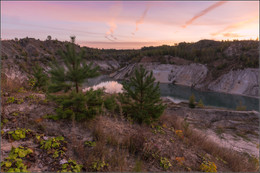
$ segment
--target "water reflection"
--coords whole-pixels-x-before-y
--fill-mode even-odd
[[[215,92],[204,92],[193,89],[189,87],[177,85],[169,84],[160,84],[160,88],[161,94],[162,96],[170,98],[173,102],[178,103],[182,101],[187,101],[191,95],[192,94],[194,94],[196,98],[196,101],[202,100],[205,106],[206,105],[211,106],[222,107],[232,109],[236,109],[237,105],[239,105],[240,102],[247,107],[247,110],[255,110],[259,111],[259,100],[256,98],[246,97],[244,96],[228,94]],[[122,84],[116,81],[114,81],[106,77],[101,77],[103,78],[97,78],[89,81],[87,87],[85,84],[85,88],[84,91],[88,90],[90,88],[96,89],[104,87],[105,88],[105,92],[110,93],[121,93],[122,91]]]
[[[122,88],[123,88],[121,84],[116,81],[108,81],[104,82],[101,82],[100,84],[92,86],[93,87],[88,87],[84,89],[83,88],[83,92],[84,92],[90,89],[90,88],[94,88],[92,89],[96,90],[100,88],[104,88],[105,90],[105,92],[110,93],[119,93],[123,92]]]

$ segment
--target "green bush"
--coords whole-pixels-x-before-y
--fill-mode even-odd
[[[46,75],[43,71],[43,68],[38,65],[35,65],[34,69],[33,67],[33,79],[32,79],[29,81],[35,83],[31,86],[37,89],[40,89],[45,91],[46,89],[47,84],[48,82],[48,78],[47,73]]]
[[[13,140],[18,140],[26,138],[27,135],[31,133],[31,130],[29,129],[22,129],[18,128],[17,130],[13,131],[9,131],[8,134],[11,135]]]
[[[75,120],[79,121],[93,118],[97,115],[102,112],[102,110],[103,98],[102,98],[104,91],[100,89],[96,90],[91,89],[85,93],[78,92],[80,93],[72,92],[68,95],[56,96],[48,96],[58,104],[58,108],[56,108],[57,118],[55,115],[55,119],[71,119],[75,118]]]
[[[189,99],[189,107],[191,108],[195,108],[195,98],[194,94],[192,94]]]
[[[69,159],[70,160],[66,163],[62,164],[62,168],[61,172],[81,172],[81,170],[83,166],[76,163],[76,161]]]
[[[164,157],[161,157],[160,160],[160,165],[164,170],[168,170],[171,166],[172,168],[172,165],[168,159]]]
[[[197,105],[197,107],[202,108],[204,107],[204,105],[201,99],[200,99]]]
[[[116,101],[116,96],[114,95],[113,95],[106,97],[104,100],[104,105],[107,110],[114,112],[119,112],[119,106]]]

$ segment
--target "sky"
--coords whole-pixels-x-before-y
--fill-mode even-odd
[[[27,37],[45,40],[49,34],[53,39],[57,39],[63,41],[69,41],[71,36],[76,36],[76,43],[82,46],[98,48],[131,49],[137,49],[144,46],[173,45],[180,42],[195,42],[202,39],[223,40],[231,40],[236,39],[240,40],[249,39],[257,39],[259,36],[259,1],[158,1],[57,1],[1,1],[1,40]]]

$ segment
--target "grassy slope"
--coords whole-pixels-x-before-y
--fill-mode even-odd
[[[249,160],[246,156],[230,150],[219,147],[217,144],[198,133],[191,127],[187,128],[182,120],[177,116],[164,114],[159,121],[154,127],[135,124],[119,115],[105,110],[103,114],[88,122],[77,122],[73,125],[72,121],[62,120],[56,121],[42,118],[44,115],[54,113],[55,105],[51,102],[45,100],[44,94],[39,94],[29,91],[23,92],[9,92],[9,96],[2,97],[2,110],[1,119],[6,121],[1,129],[7,129],[14,130],[18,128],[23,128],[30,129],[35,133],[42,134],[46,137],[50,137],[63,136],[68,143],[64,150],[65,154],[54,159],[51,154],[48,155],[46,150],[41,149],[39,143],[35,142],[35,136],[30,136],[23,140],[14,141],[4,132],[1,145],[2,149],[2,156],[6,157],[10,151],[10,141],[14,146],[25,145],[32,148],[35,154],[29,158],[25,158],[28,163],[28,170],[33,171],[57,171],[61,169],[59,162],[63,159],[72,159],[83,165],[83,170],[90,171],[97,171],[92,164],[104,161],[109,164],[98,171],[164,171],[163,165],[167,167],[167,161],[163,164],[162,159],[167,159],[172,165],[166,170],[171,171],[201,171],[200,166],[204,160],[210,161],[215,163],[218,171],[242,171],[244,172],[256,170],[254,162]],[[7,98],[13,96],[17,99],[24,99],[22,104],[13,103],[6,104]],[[84,146],[84,141],[95,141],[96,145],[93,147]],[[14,116],[13,112],[19,112]]]

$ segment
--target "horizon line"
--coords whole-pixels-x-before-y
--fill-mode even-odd
[[[151,41],[143,42],[131,41],[127,42],[123,41],[107,42],[103,41],[78,41],[78,43],[77,44],[77,40],[75,44],[83,48],[84,47],[95,49],[103,49],[107,50],[111,49],[122,50],[138,50],[143,48],[144,47],[151,47],[170,46],[176,46],[181,43],[196,43],[200,41],[206,40],[218,42],[229,41],[259,41],[259,37],[255,38],[245,39],[228,39],[224,40],[210,39],[202,39],[195,41],[185,41],[175,42],[169,43],[170,41],[165,41],[163,44],[163,41]],[[146,45],[139,47],[141,48],[106,48],[89,46],[86,44],[94,44],[98,45],[105,44],[109,45],[122,44],[148,44],[150,45]],[[47,39],[41,39],[32,37],[28,37],[20,38],[15,37],[15,38],[11,39],[2,39],[1,37],[1,41],[15,41],[16,38],[19,39],[17,40],[28,39],[34,39],[40,41],[47,41]],[[67,40],[60,40],[56,38],[54,39],[50,39],[53,41],[58,40],[56,41],[63,42],[71,42]],[[169,42],[167,43],[165,42]]]

